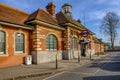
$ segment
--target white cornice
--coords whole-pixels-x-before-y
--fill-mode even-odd
[[[70,23],[65,23],[66,26],[70,26],[80,30],[85,30],[86,28],[83,29],[83,28]],[[91,36],[92,35],[94,35],[96,34],[90,31]]]
[[[58,26],[54,25],[41,21],[37,20],[32,20],[34,21],[26,22],[29,23],[38,24],[47,26],[52,28],[61,30],[65,30],[65,29]]]
[[[73,24],[69,23],[65,23],[66,26],[70,26],[80,30],[85,30],[81,27],[79,27]]]
[[[1,26],[2,25],[5,25],[13,27],[21,28],[31,30],[33,30],[33,28],[27,26],[19,25],[11,23],[3,22],[0,21]]]

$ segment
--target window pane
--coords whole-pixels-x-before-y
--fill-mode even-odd
[[[77,49],[77,40],[74,36],[74,38],[72,38],[72,49]]]
[[[24,35],[22,34],[18,34],[18,32],[15,36],[15,49],[16,53],[24,53]]]
[[[0,31],[0,54],[5,54],[5,33],[2,31]]]
[[[57,49],[57,39],[53,34],[52,36],[51,34],[47,36],[46,41],[46,49],[48,50],[52,50]]]

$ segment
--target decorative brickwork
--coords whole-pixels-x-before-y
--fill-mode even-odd
[[[56,57],[55,56],[56,53],[61,51],[62,49],[62,31],[54,29],[47,27],[45,27],[41,25],[37,25],[36,28],[36,29],[37,30],[33,31],[32,36],[32,45],[33,43],[32,49],[32,53],[34,61],[32,62],[37,63],[41,63],[51,61],[54,61],[52,60]],[[50,51],[46,50],[46,37],[51,34],[55,35],[58,41],[58,47],[57,45],[58,49],[57,51]],[[47,61],[47,56],[45,55],[52,56],[50,57],[52,58]],[[54,53],[53,55],[51,54]],[[61,57],[60,59],[62,59]]]

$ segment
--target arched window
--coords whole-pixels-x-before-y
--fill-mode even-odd
[[[57,41],[58,43],[56,36],[55,36],[51,34],[47,36],[46,41],[46,50],[57,50]]]
[[[72,49],[77,49],[77,40],[74,36],[72,39]]]
[[[5,54],[5,35],[6,37],[5,32],[1,31],[0,31],[0,54]]]
[[[24,34],[16,33],[15,36],[15,53],[24,53],[24,47],[25,49],[24,44]]]

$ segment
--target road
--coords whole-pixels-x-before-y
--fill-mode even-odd
[[[69,71],[66,71],[61,73],[48,75],[41,77],[35,77],[23,79],[21,80],[120,80],[120,52],[110,52],[109,55],[103,57],[98,60],[96,60],[84,65]]]
[[[102,59],[100,59],[96,61],[92,61],[92,62],[77,68],[72,70],[60,73],[47,77],[41,80],[120,80],[120,52],[110,52],[112,53],[108,53],[110,54],[106,56],[101,58]],[[40,80],[39,78],[38,80]]]

